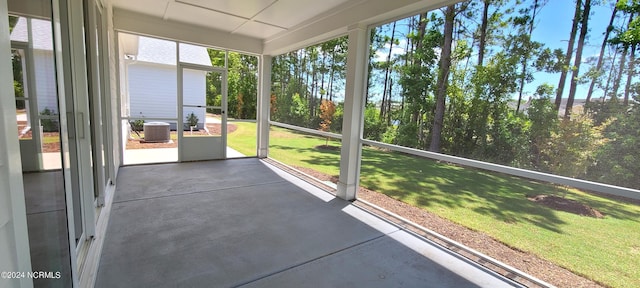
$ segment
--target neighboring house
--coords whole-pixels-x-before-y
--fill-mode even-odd
[[[124,46],[135,48],[125,52],[124,68],[127,77],[124,101],[128,99],[128,103],[122,103],[126,107],[126,116],[134,118],[144,118],[150,121],[161,121],[171,123],[171,128],[175,129],[176,122],[166,119],[177,119],[178,114],[177,71],[176,46],[173,42],[139,36],[128,35],[122,39]],[[54,114],[58,113],[55,72],[55,63],[53,59],[53,41],[51,31],[51,21],[31,19],[33,45],[32,56],[34,68],[33,85],[36,91],[28,91],[28,84],[25,83],[25,96],[37,100],[38,115],[48,108]],[[184,69],[184,104],[205,106],[206,102],[206,72]],[[206,48],[192,45],[180,44],[180,61],[205,66],[212,66],[208,53]],[[28,26],[26,18],[20,17],[11,34],[11,40],[16,48],[22,43],[28,44]],[[204,108],[187,108],[183,112],[185,116],[193,112],[199,119],[198,128],[202,128],[206,116]],[[27,71],[25,66],[22,71]],[[30,80],[25,76],[25,81]]]
[[[148,121],[159,121],[171,123],[171,128],[175,129],[175,122],[169,119],[177,119],[178,114],[177,71],[176,46],[174,42],[133,35],[127,35],[119,38],[124,49],[124,64],[126,87],[123,99],[128,99],[128,106],[125,102],[125,109],[129,117],[149,119]],[[206,72],[184,69],[183,75],[184,99],[183,104],[204,106],[206,102]],[[180,61],[205,66],[212,66],[208,53],[206,48],[192,45],[180,44]],[[206,116],[204,108],[197,108],[185,107],[183,111],[183,122],[186,116],[193,112],[199,119],[198,127],[202,128]]]
[[[574,102],[572,106],[572,114],[582,114],[584,111],[584,107],[586,103],[586,99],[574,99]],[[530,96],[526,101],[523,99],[520,106],[520,111],[526,114],[528,109],[530,106],[533,99]],[[558,110],[558,116],[562,117],[564,116],[568,99],[562,97],[560,106]],[[508,101],[508,105],[510,108],[515,110],[517,106],[517,100]],[[602,97],[598,98],[592,98],[591,102],[601,102],[603,101]],[[553,103],[554,99],[549,99]]]

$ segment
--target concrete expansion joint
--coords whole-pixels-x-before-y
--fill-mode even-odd
[[[384,237],[388,236],[388,234],[383,234],[372,238],[331,252],[311,259],[279,270],[273,272],[234,286],[235,287],[240,287],[268,278],[287,271],[318,261],[343,252],[375,241]],[[395,231],[391,233],[398,232]]]
[[[287,181],[283,179],[283,180],[274,181],[257,184],[245,185],[236,186],[230,187],[226,187],[218,189],[204,190],[175,194],[167,195],[161,195],[150,197],[146,197],[131,199],[124,200],[114,201],[114,203],[123,203],[140,201],[156,199],[167,198],[177,197],[189,195],[208,193],[216,192],[220,191],[231,190],[241,188],[245,188],[261,186],[282,183]]]

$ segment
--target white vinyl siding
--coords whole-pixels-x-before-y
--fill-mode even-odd
[[[206,80],[205,78],[206,72],[188,69],[183,69],[183,98],[184,96],[183,105],[195,105],[202,106],[206,105]],[[193,112],[197,116],[199,120],[198,122],[200,127],[204,122],[206,109],[200,108],[184,107],[184,117]]]
[[[160,65],[149,64],[142,62],[129,64],[128,69],[128,80],[130,111],[130,117],[151,119],[158,118],[177,118],[177,71],[176,66]]]
[[[176,66],[166,65],[152,64],[144,62],[137,62],[128,65],[128,80],[130,113],[130,117],[135,118],[143,118],[151,120],[158,119],[177,118],[177,71]],[[207,103],[205,99],[206,87],[205,72],[184,69],[184,104],[189,105],[199,105],[203,106]],[[205,118],[205,114],[204,109],[195,109],[193,111],[202,124]],[[192,111],[185,107],[185,116]]]
[[[58,107],[56,91],[55,69],[52,51],[42,50],[34,50],[34,62],[36,69],[34,69],[35,77],[35,84],[37,100],[38,113],[41,113],[46,108],[57,114],[58,112]]]

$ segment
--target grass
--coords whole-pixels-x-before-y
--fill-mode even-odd
[[[579,191],[501,174],[451,165],[397,153],[392,153],[366,147],[363,151],[360,185],[426,210],[464,226],[487,234],[511,247],[532,253],[586,277],[611,287],[640,287],[640,225],[640,206]],[[316,146],[325,144],[325,139],[292,132],[288,130],[274,127],[271,131],[269,156],[290,165],[307,167],[331,175],[339,175],[339,151],[317,149]],[[604,213],[605,218],[597,219],[553,210],[527,200],[525,195],[550,194],[577,200]],[[331,141],[330,145],[339,145],[339,142]]]
[[[42,143],[44,144],[55,143],[59,143],[60,141],[60,140],[59,136],[55,135],[57,136],[46,136],[42,137]],[[30,137],[28,138],[21,138],[18,140],[30,140],[34,139]]]
[[[255,156],[257,147],[256,138],[256,123],[246,122],[233,122],[233,125],[236,125],[237,129],[233,132],[228,134],[227,141],[227,145],[237,151],[245,155],[250,156]]]
[[[57,136],[44,136],[42,140],[42,142],[46,144],[47,143],[58,143],[60,142],[60,138],[59,135],[55,135]]]

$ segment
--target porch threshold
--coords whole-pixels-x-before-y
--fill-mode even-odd
[[[96,287],[522,287],[516,283],[403,228],[373,215],[350,202],[342,200],[265,162],[255,158],[124,167],[120,171],[96,280]]]

